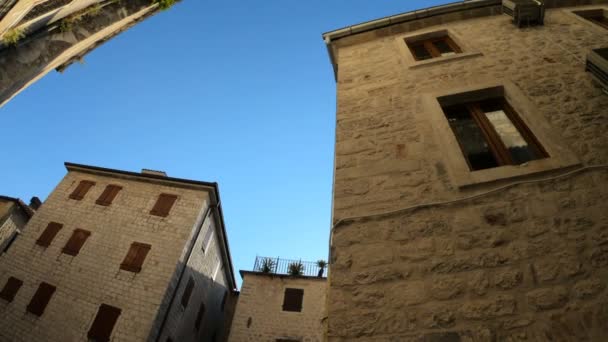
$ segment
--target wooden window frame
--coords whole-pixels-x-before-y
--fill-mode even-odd
[[[301,312],[303,307],[303,303],[304,289],[290,288],[285,288],[284,294],[284,298],[282,308],[283,311],[294,312]]]
[[[104,206],[108,206],[112,204],[113,201],[120,191],[123,189],[122,186],[110,184],[106,186],[106,187],[100,196],[96,201],[96,204]]]
[[[59,232],[63,228],[63,224],[55,222],[50,222],[47,226],[36,241],[36,244],[44,248],[48,248]]]
[[[124,259],[120,266],[121,270],[129,271],[135,273],[141,272],[143,265],[148,254],[151,248],[150,244],[141,243],[137,242],[133,242],[130,247]]]
[[[7,280],[3,288],[0,292],[0,298],[10,303],[11,302],[13,301],[16,295],[22,286],[23,285],[23,281],[17,278],[11,276]]]
[[[63,248],[62,253],[74,256],[78,255],[80,251],[84,245],[91,234],[91,232],[83,229],[75,229]]]
[[[437,49],[434,43],[438,41],[443,41],[453,50],[455,54],[459,54],[463,52],[459,45],[455,43],[455,41],[447,34],[443,36],[419,40],[410,41],[406,40],[405,42],[411,53],[415,61],[422,61],[430,59],[420,59],[416,54],[414,48],[418,46],[422,45],[431,56],[431,59],[437,58],[442,56],[441,52]]]
[[[105,304],[101,304],[94,319],[87,333],[87,337],[97,342],[106,342],[111,340],[111,336],[117,321],[123,311],[119,308]]]
[[[42,316],[45,310],[52,298],[56,290],[56,287],[45,282],[42,282],[35,293],[27,307],[28,312],[35,315],[39,317]]]
[[[150,212],[151,215],[163,217],[167,217],[175,204],[179,196],[173,194],[161,193],[157,199],[154,206]]]
[[[92,181],[86,180],[81,180],[77,186],[69,196],[70,199],[78,200],[79,201],[83,199],[90,190],[96,183]]]
[[[181,303],[183,309],[187,308],[190,299],[194,290],[195,284],[195,280],[191,277],[190,277],[182,295],[180,303]]]

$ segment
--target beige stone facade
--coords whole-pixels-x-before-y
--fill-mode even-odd
[[[284,341],[317,342],[323,341],[327,285],[326,278],[312,277],[295,277],[286,275],[268,274],[256,272],[241,271],[243,281],[231,329],[229,342],[269,342]],[[301,311],[285,311],[283,307],[286,289],[298,289],[303,291]]]
[[[6,254],[0,256],[0,290],[11,276],[23,282],[11,302],[0,297],[0,341],[79,341],[86,340],[101,304],[119,308],[120,313],[111,331],[110,341],[191,341],[226,340],[234,298],[235,283],[216,184],[179,179],[146,173],[135,173],[66,163],[68,172],[30,221],[23,233]],[[35,293],[42,281],[56,288],[41,315],[32,314],[30,310]],[[149,248],[139,271],[122,268],[133,243],[148,244]],[[75,229],[84,229],[90,234],[75,256],[64,251]],[[161,216],[151,214],[161,193],[177,196],[167,215]],[[45,248],[38,243],[51,221],[63,225]],[[108,184],[122,187],[108,206],[98,204]],[[70,198],[82,180],[95,183],[80,200]],[[204,315],[197,315],[201,306],[205,307]]]
[[[18,199],[4,196],[0,196],[0,254],[7,252],[12,243],[22,231],[31,217],[34,213],[34,210],[20,200]]]
[[[400,15],[324,34],[337,79],[337,117],[332,230],[328,301],[328,341],[605,341],[608,334],[608,135],[608,97],[585,70],[585,59],[589,50],[608,46],[608,31],[576,15],[573,10],[608,8],[607,1],[548,1],[544,25],[518,28],[502,13],[499,0],[467,2]],[[550,155],[521,165],[508,165],[471,172],[439,102],[451,95],[504,96]],[[462,48],[463,53],[416,62],[405,41],[418,35],[435,35],[445,32]]]

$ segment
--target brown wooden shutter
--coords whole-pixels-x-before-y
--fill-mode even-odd
[[[177,195],[165,194],[161,194],[157,200],[154,207],[149,213],[156,216],[167,217],[173,205],[177,199]]]
[[[131,246],[120,267],[121,269],[137,273],[140,272],[145,259],[152,245],[134,242]]]
[[[80,250],[91,233],[88,231],[81,229],[75,229],[72,235],[64,247],[62,252],[69,255],[76,256]]]
[[[108,185],[100,196],[96,201],[96,204],[105,206],[109,206],[122,188],[121,186],[113,185]]]
[[[303,289],[286,288],[285,291],[283,307],[283,311],[291,311],[300,312],[302,308],[302,303],[304,291]]]
[[[88,332],[87,337],[97,342],[106,342],[110,340],[112,331],[121,313],[121,309],[105,304],[101,304],[99,308],[96,316]]]
[[[20,288],[23,284],[23,281],[13,277],[9,277],[4,287],[0,293],[0,298],[1,298],[9,302],[12,302],[16,294]]]
[[[95,182],[90,181],[86,180],[82,180],[79,184],[74,191],[70,194],[69,198],[76,200],[82,200],[91,187],[95,185]]]
[[[181,299],[181,304],[184,308],[187,307],[188,303],[194,287],[194,281],[192,277],[190,277],[188,282]]]
[[[195,327],[197,331],[200,330],[201,324],[203,320],[205,313],[205,306],[204,302],[201,302],[197,315],[195,323]]]
[[[27,311],[35,315],[40,316],[42,315],[52,296],[56,289],[56,287],[44,282],[39,285],[38,289],[32,298],[30,302],[27,307]]]
[[[48,247],[59,231],[63,226],[62,224],[54,222],[50,222],[45,229],[36,242],[36,244],[37,244],[44,247]]]

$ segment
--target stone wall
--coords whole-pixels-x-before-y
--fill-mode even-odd
[[[17,230],[22,230],[25,226],[29,220],[29,216],[17,205],[13,204],[3,220],[0,217],[0,253],[2,253],[6,247],[17,233]]]
[[[608,210],[608,170],[604,168],[578,169],[608,163],[608,98],[585,71],[585,59],[588,49],[608,46],[606,31],[573,15],[568,9],[552,9],[547,12],[545,26],[518,29],[502,14],[461,21],[431,19],[424,24],[413,22],[399,28],[389,28],[339,40],[334,44],[338,63],[336,148],[332,247],[329,302],[329,341],[455,341],[584,340],[603,341],[608,334]],[[532,106],[536,120],[577,158],[579,166],[553,169],[514,178],[505,173],[500,180],[463,187],[457,186],[445,144],[424,98],[435,92],[500,82],[512,84]],[[410,34],[406,29],[447,29],[480,54],[412,68],[401,34]],[[357,215],[364,219],[342,220]],[[501,186],[506,189],[484,194]],[[479,194],[475,199],[459,200]],[[440,205],[430,203],[456,201]]]
[[[229,342],[274,342],[278,339],[294,340],[304,342],[318,342],[323,341],[325,310],[327,283],[325,278],[297,277],[271,275],[248,272],[242,272],[243,281],[232,325]],[[304,290],[302,312],[290,312],[282,310],[285,288],[296,288]]]

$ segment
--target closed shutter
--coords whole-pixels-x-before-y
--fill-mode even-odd
[[[80,250],[91,233],[88,231],[81,229],[75,229],[72,235],[64,247],[62,252],[69,255],[76,256]]]
[[[200,305],[197,315],[195,323],[195,327],[197,331],[200,330],[201,324],[203,320],[205,313],[205,304],[202,302]]]
[[[304,291],[303,289],[286,288],[285,291],[283,307],[283,311],[289,311],[300,312],[302,308],[302,303]]]
[[[194,281],[192,277],[190,277],[186,287],[182,296],[181,303],[184,308],[187,307],[188,303],[194,287]]]
[[[63,226],[62,224],[54,222],[50,222],[45,229],[36,242],[36,244],[37,244],[44,247],[48,247],[59,231]]]
[[[110,340],[111,334],[114,327],[121,313],[121,309],[105,304],[101,304],[98,311],[96,316],[88,332],[87,337],[97,342],[105,342]]]
[[[32,298],[30,302],[27,307],[27,311],[35,315],[40,316],[42,315],[52,296],[56,289],[56,287],[44,282],[39,285],[38,289]]]
[[[96,201],[96,204],[105,206],[109,206],[122,188],[121,186],[113,185],[108,185],[100,196]]]
[[[157,200],[154,207],[149,213],[156,216],[167,217],[173,205],[177,199],[177,195],[165,194],[161,194]]]
[[[79,183],[79,184],[69,197],[70,198],[76,200],[80,200],[84,198],[84,197],[91,187],[95,185],[95,182],[84,180]]]
[[[0,293],[0,298],[1,298],[9,302],[12,302],[16,294],[20,288],[23,284],[23,281],[13,277],[9,277],[4,287]]]
[[[121,265],[121,269],[137,273],[141,271],[142,266],[148,253],[152,245],[134,242],[131,246]]]

